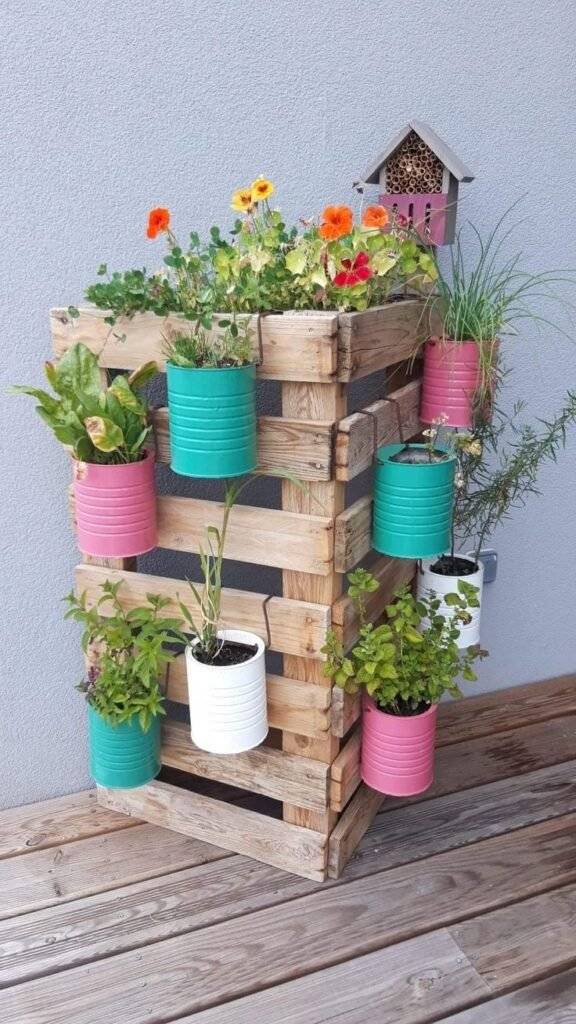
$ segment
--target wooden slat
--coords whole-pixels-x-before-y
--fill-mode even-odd
[[[314,659],[326,660],[321,651],[330,622],[330,609],[326,606],[273,596],[267,605],[272,650]],[[101,596],[100,586],[107,578],[114,582],[124,581],[118,595],[124,607],[131,608],[142,604],[149,592],[168,597],[172,603],[166,609],[171,614],[179,615],[178,598],[194,612],[194,601],[186,581],[145,574],[102,569],[81,564],[76,568],[76,588],[78,593],[85,591],[91,604]],[[266,638],[266,625],[263,608],[265,595],[224,588],[222,592],[222,624],[224,628],[246,629]]]
[[[73,899],[117,888],[139,880],[155,878],[165,873],[169,864],[171,870],[182,869],[229,856],[224,850],[176,833],[165,834],[151,825],[134,822],[134,827],[68,843],[63,846],[37,850],[23,857],[10,858],[0,861],[0,920],[44,907],[55,906]]]
[[[330,481],[332,473],[334,424],[330,422],[302,421],[279,417],[263,416],[258,419],[258,469],[263,472],[286,470],[291,472],[301,480],[312,481]],[[168,412],[167,408],[160,408],[153,413],[152,418],[154,424],[157,460],[162,463],[170,463],[170,450]]]
[[[0,986],[71,966],[240,916],[313,891],[312,883],[238,856],[227,860],[186,869],[65,904],[61,908],[37,911],[19,919],[0,923]],[[573,806],[575,785],[574,762],[525,777],[478,788],[472,792],[432,801],[422,807],[411,806],[378,817],[361,847],[361,856],[351,866],[346,878],[356,878],[394,867],[569,812]],[[340,827],[358,800],[355,796],[333,833],[330,844],[340,830],[340,851],[343,855],[348,838],[349,852],[356,846],[366,826],[358,815],[346,838]],[[487,931],[482,952],[486,958],[486,979],[492,984],[489,935]],[[159,844],[167,834],[157,829]]]
[[[491,735],[483,736],[456,744],[440,745],[435,758],[435,782],[431,788],[416,798],[419,802],[452,793],[463,788],[463,783],[468,788],[502,779],[512,775],[520,775],[571,759],[576,749],[576,715]],[[330,804],[337,809],[344,808],[360,784],[360,764],[353,751],[341,764],[340,779],[333,764],[330,788]],[[383,811],[405,804],[408,799],[388,798]]]
[[[334,422],[345,416],[347,402],[345,388],[338,384],[320,384],[312,386],[300,384],[285,383],[282,387],[282,413],[291,418],[308,420],[317,418]],[[311,483],[305,491],[289,481],[282,481],[282,508],[303,514],[314,514],[320,508],[332,520],[345,506],[345,489],[343,484],[334,481]],[[286,597],[318,601],[331,606],[341,592],[342,580],[332,565],[329,573],[321,577],[299,572],[297,565],[292,565],[283,570],[282,591]],[[283,749],[327,764],[331,763],[339,749],[339,739],[331,733],[319,739],[285,732],[283,736]],[[315,829],[327,837],[336,822],[331,811],[320,814],[287,803],[284,807],[284,820]],[[284,672],[288,676],[311,682],[325,689],[331,689],[331,684],[321,666],[307,659],[289,656],[284,658]]]
[[[572,673],[545,680],[468,697],[463,701],[453,701],[439,706],[439,743],[455,743],[484,735],[488,735],[576,713],[576,675]]]
[[[194,746],[190,737],[189,725],[168,720],[164,725],[161,758],[163,764],[202,777],[251,791],[281,801],[287,801],[303,807],[322,812],[328,807],[328,788],[329,766],[263,745],[233,756],[207,753]]]
[[[332,878],[339,878],[363,837],[372,824],[385,798],[380,794],[361,783],[340,818],[329,839],[328,866],[328,875]]]
[[[301,515],[280,510],[237,505],[231,512],[226,549],[226,557],[234,560],[282,568],[290,566],[299,571],[323,576],[329,574],[333,567],[333,521],[325,516]],[[220,502],[173,496],[159,496],[157,500],[158,524],[158,547],[195,554],[206,547],[206,530],[208,526],[221,527],[223,508]],[[73,499],[71,494],[70,500],[73,514]]]
[[[92,308],[81,308],[79,318],[72,320],[64,307],[51,310],[50,317],[54,354],[59,357],[79,340],[97,354],[101,367],[116,369],[132,369],[149,360],[156,360],[164,368],[164,336],[172,329],[189,329],[190,324],[174,314],[163,319],[151,313],[137,314],[132,320],[122,319],[112,329],[103,322],[107,312]],[[265,379],[308,381],[332,381],[337,369],[337,341],[338,317],[336,313],[312,312],[291,312],[287,314],[268,315],[261,318],[261,328],[263,363],[258,368],[258,375]],[[259,359],[257,318],[252,317],[254,358]]]
[[[142,817],[152,823],[234,851],[313,880],[322,881],[326,875],[326,840],[319,833],[282,822],[268,816],[198,794],[187,792],[161,782],[153,782],[137,789],[124,791],[98,789],[98,800],[109,808]]]
[[[502,996],[487,1006],[481,1005],[444,1018],[442,1024],[484,1024],[488,1021],[492,1024],[573,1024],[576,1019],[576,967],[534,983],[517,991]]]
[[[330,796],[330,804],[333,810],[338,812],[342,811],[360,784],[361,780],[360,771],[361,729],[357,727],[332,764],[331,769]]]
[[[576,865],[573,840],[576,816],[571,815],[417,863],[359,879],[344,886],[336,885],[284,903],[281,915],[276,906],[127,952],[6,990],[0,996],[2,1024],[56,1024],[67,1017],[76,1024],[108,1024],[112,1019],[128,1024],[154,1024],[161,1006],[163,1019],[173,1020],[254,991],[319,970],[476,915],[488,913],[500,907],[576,881]],[[142,796],[142,789],[114,796],[115,802]],[[106,993],[100,1001],[94,999],[94,992]]]
[[[334,563],[335,571],[339,573],[346,573],[353,569],[371,550],[372,495],[364,495],[337,516],[334,526]]]
[[[424,301],[417,299],[408,299],[361,312],[339,314],[339,345],[338,380],[345,382],[355,380],[414,356],[420,343],[431,333],[429,312]]]
[[[97,804],[95,791],[83,791],[50,800],[0,811],[0,860],[55,846],[59,846],[82,839],[135,826],[138,822],[101,807]]]
[[[375,438],[378,447],[408,439],[421,431],[422,427],[419,417],[420,395],[420,381],[416,380],[390,393],[389,400],[379,400],[340,421],[337,426],[335,457],[336,479],[343,481],[352,480],[372,464],[375,452]],[[402,436],[400,432],[400,423],[402,428]]]
[[[275,675],[267,674],[267,691],[268,719],[270,727],[313,737],[326,732],[331,726],[331,696],[330,691],[306,682]],[[176,660],[168,666],[166,693],[168,699],[177,703],[188,704],[188,693],[184,655],[180,655]]]

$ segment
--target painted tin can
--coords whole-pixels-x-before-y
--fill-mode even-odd
[[[431,786],[434,776],[434,758],[437,711],[437,705],[433,705],[422,714],[411,716],[398,716],[389,714],[379,709],[374,701],[365,692],[363,698],[361,772],[363,781],[373,789],[384,794],[398,797],[411,796],[423,792]]]
[[[254,364],[236,367],[216,368],[190,368],[166,364],[170,433],[171,467],[175,473],[195,478],[216,479],[237,477],[251,472],[257,467],[256,410],[255,386],[256,369]]]
[[[374,476],[373,548],[380,553],[401,558],[424,558],[437,555],[449,548],[453,513],[455,460],[452,455],[442,461],[414,464],[389,461],[391,457],[403,449],[403,444],[383,446],[378,450]],[[424,449],[425,445],[417,444],[406,447]]]
[[[156,501],[153,453],[147,451],[144,459],[134,463],[114,465],[102,465],[80,462],[74,462],[74,483],[75,511],[78,546],[83,553],[99,557],[128,557],[146,553],[157,545]]]
[[[438,613],[452,619],[456,610],[445,603],[444,597],[450,593],[458,593],[458,581],[462,580],[478,588],[477,598],[480,605],[476,608],[470,608],[468,612],[471,621],[458,623],[460,634],[456,642],[458,647],[462,649],[478,644],[480,640],[481,607],[483,590],[484,566],[481,561],[477,562],[478,567],[475,572],[462,576],[447,576],[433,572],[432,567],[436,559],[423,559],[417,575],[417,593],[419,597],[426,596],[437,596],[442,601]],[[475,560],[468,555],[458,553],[457,557],[465,559],[473,564]]]
[[[479,349],[475,341],[457,342],[447,339],[431,338],[424,347],[424,358],[420,414],[422,422],[430,424],[441,417],[445,417],[447,426],[472,429],[474,422],[474,412],[475,398],[480,380]]]
[[[107,724],[94,708],[88,705],[88,720],[90,763],[90,773],[97,784],[109,788],[127,789],[144,785],[156,777],[160,770],[160,718],[155,716],[148,731],[144,732],[135,715],[130,721],[114,726]]]

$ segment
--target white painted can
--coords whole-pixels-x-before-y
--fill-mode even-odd
[[[219,639],[256,647],[257,651],[249,660],[237,665],[217,666],[203,664],[195,659],[194,650],[197,640],[186,648],[186,663],[192,740],[197,747],[208,752],[223,754],[235,754],[251,749],[262,743],[268,732],[266,691],[265,646],[261,638],[254,634],[239,630],[226,629],[218,632]]]
[[[439,613],[448,616],[452,616],[456,610],[445,604],[443,596],[449,593],[458,592],[458,581],[460,580],[478,587],[478,595],[479,607],[468,609],[472,620],[468,623],[459,623],[460,629],[460,635],[457,641],[457,646],[461,649],[480,643],[480,625],[483,588],[484,566],[482,562],[478,561],[478,568],[474,573],[463,576],[447,576],[432,572],[432,567],[438,558],[422,559],[417,576],[417,593],[418,597],[434,594],[440,598],[442,602]],[[473,564],[475,560],[470,554],[458,553],[457,557],[462,558]]]

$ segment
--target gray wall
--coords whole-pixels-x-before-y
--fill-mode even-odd
[[[273,177],[284,212],[291,217],[314,214],[327,202],[351,201],[348,185],[409,115],[428,120],[477,173],[477,181],[466,189],[462,212],[484,228],[520,194],[527,194],[517,238],[533,267],[575,266],[574,55],[576,12],[572,0],[550,0],[544,12],[533,0],[357,0],[251,0],[162,0],[99,0],[4,0],[0,92],[3,110],[0,180],[3,236],[2,369],[8,382],[39,382],[42,360],[49,354],[48,307],[79,300],[101,259],[119,267],[154,261],[157,250],[144,240],[145,213],[152,204],[168,205],[181,232],[228,219],[228,193],[261,172]],[[72,689],[82,669],[76,627],[63,624],[60,598],[70,587],[76,555],[68,525],[64,494],[70,466],[25,399],[3,398],[2,658],[0,765],[0,803],[10,806],[87,786],[82,700]],[[482,672],[481,687],[488,690],[574,669],[575,444],[560,464],[541,473],[544,495],[497,534],[501,574],[485,595],[484,637],[492,655]],[[527,399],[535,416],[551,413],[575,378],[576,349],[528,329],[508,349],[514,364],[513,392]],[[170,575],[175,562],[155,556],[154,567]]]

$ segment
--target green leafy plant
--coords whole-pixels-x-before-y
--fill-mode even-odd
[[[167,361],[177,366],[192,368],[218,368],[248,365],[254,361],[252,349],[252,334],[249,317],[230,320],[223,319],[218,322],[219,332],[208,333],[199,323],[188,332],[173,331],[165,339],[164,350]]]
[[[561,270],[532,273],[521,268],[523,253],[506,256],[503,249],[515,227],[507,227],[507,219],[517,202],[503,214],[485,241],[475,226],[469,223],[458,232],[455,243],[451,248],[448,272],[444,271],[441,261],[435,257],[437,278],[435,289],[428,299],[431,308],[442,320],[444,338],[458,342],[476,341],[480,355],[480,383],[476,400],[481,409],[493,390],[495,376],[498,372],[498,340],[507,335],[517,335],[519,327],[525,320],[539,326],[551,327],[559,333],[567,336],[560,326],[536,308],[538,303],[557,308],[570,306],[555,292],[556,285],[563,284],[574,285],[576,278],[572,272]],[[465,231],[471,233],[475,251],[469,262],[464,253]]]
[[[45,363],[45,374],[55,394],[30,386],[15,386],[11,391],[30,395],[38,401],[37,411],[61,443],[70,448],[77,459],[89,463],[116,464],[140,461],[145,456],[144,447],[152,429],[148,421],[147,405],[139,391],[158,370],[155,362],[146,363],[128,376],[118,375],[103,388],[97,358],[83,343],[77,343],[67,351],[58,364]]]
[[[565,446],[567,429],[576,422],[576,393],[568,392],[564,406],[551,420],[538,419],[535,426],[520,420],[525,404],[517,401],[510,414],[494,407],[492,418],[479,424],[473,436],[456,434],[456,449],[457,463],[452,551],[453,556],[456,538],[473,545],[476,562],[482,548],[499,524],[511,516],[514,511],[525,506],[528,496],[539,493],[537,484],[538,474],[542,464],[548,461],[556,462],[559,453]]]
[[[131,721],[136,716],[144,731],[148,730],[154,717],[165,714],[160,681],[164,667],[175,658],[166,645],[186,643],[186,636],[181,631],[181,621],[161,614],[170,601],[155,594],[146,594],[147,604],[126,611],[117,596],[122,582],[114,583],[107,581],[102,585],[102,597],[90,608],[85,594],[78,598],[73,592],[65,598],[68,608],[65,618],[80,622],[83,627],[82,648],[92,661],[86,677],[78,686],[89,704],[111,726]]]
[[[445,616],[438,612],[442,602],[436,597],[415,598],[407,587],[397,591],[392,602],[386,606],[386,621],[378,625],[366,621],[365,596],[378,590],[378,583],[370,573],[362,569],[349,574],[350,593],[360,619],[359,638],[349,653],[345,653],[335,631],[329,630],[323,651],[327,656],[325,672],[339,686],[353,694],[363,687],[382,710],[390,714],[407,716],[420,713],[439,701],[445,692],[457,697],[461,693],[456,681],[460,675],[469,682],[476,679],[472,664],[487,653],[476,646],[461,650],[456,644],[459,634],[458,618],[471,608],[469,597],[477,588],[467,584],[451,597],[450,604],[457,608],[457,615]]]
[[[202,588],[190,579],[188,583],[197,609],[196,615],[180,601],[180,610],[193,636],[197,641],[197,651],[203,661],[207,663],[214,661],[222,645],[218,636],[221,616],[222,580],[222,568],[231,512],[239,496],[258,474],[248,478],[226,481],[223,506],[222,523],[220,527],[208,526],[206,531],[207,541],[207,548],[201,546],[199,555],[203,582]],[[266,474],[289,480],[297,486],[303,487],[301,481],[293,475],[282,469]]]

